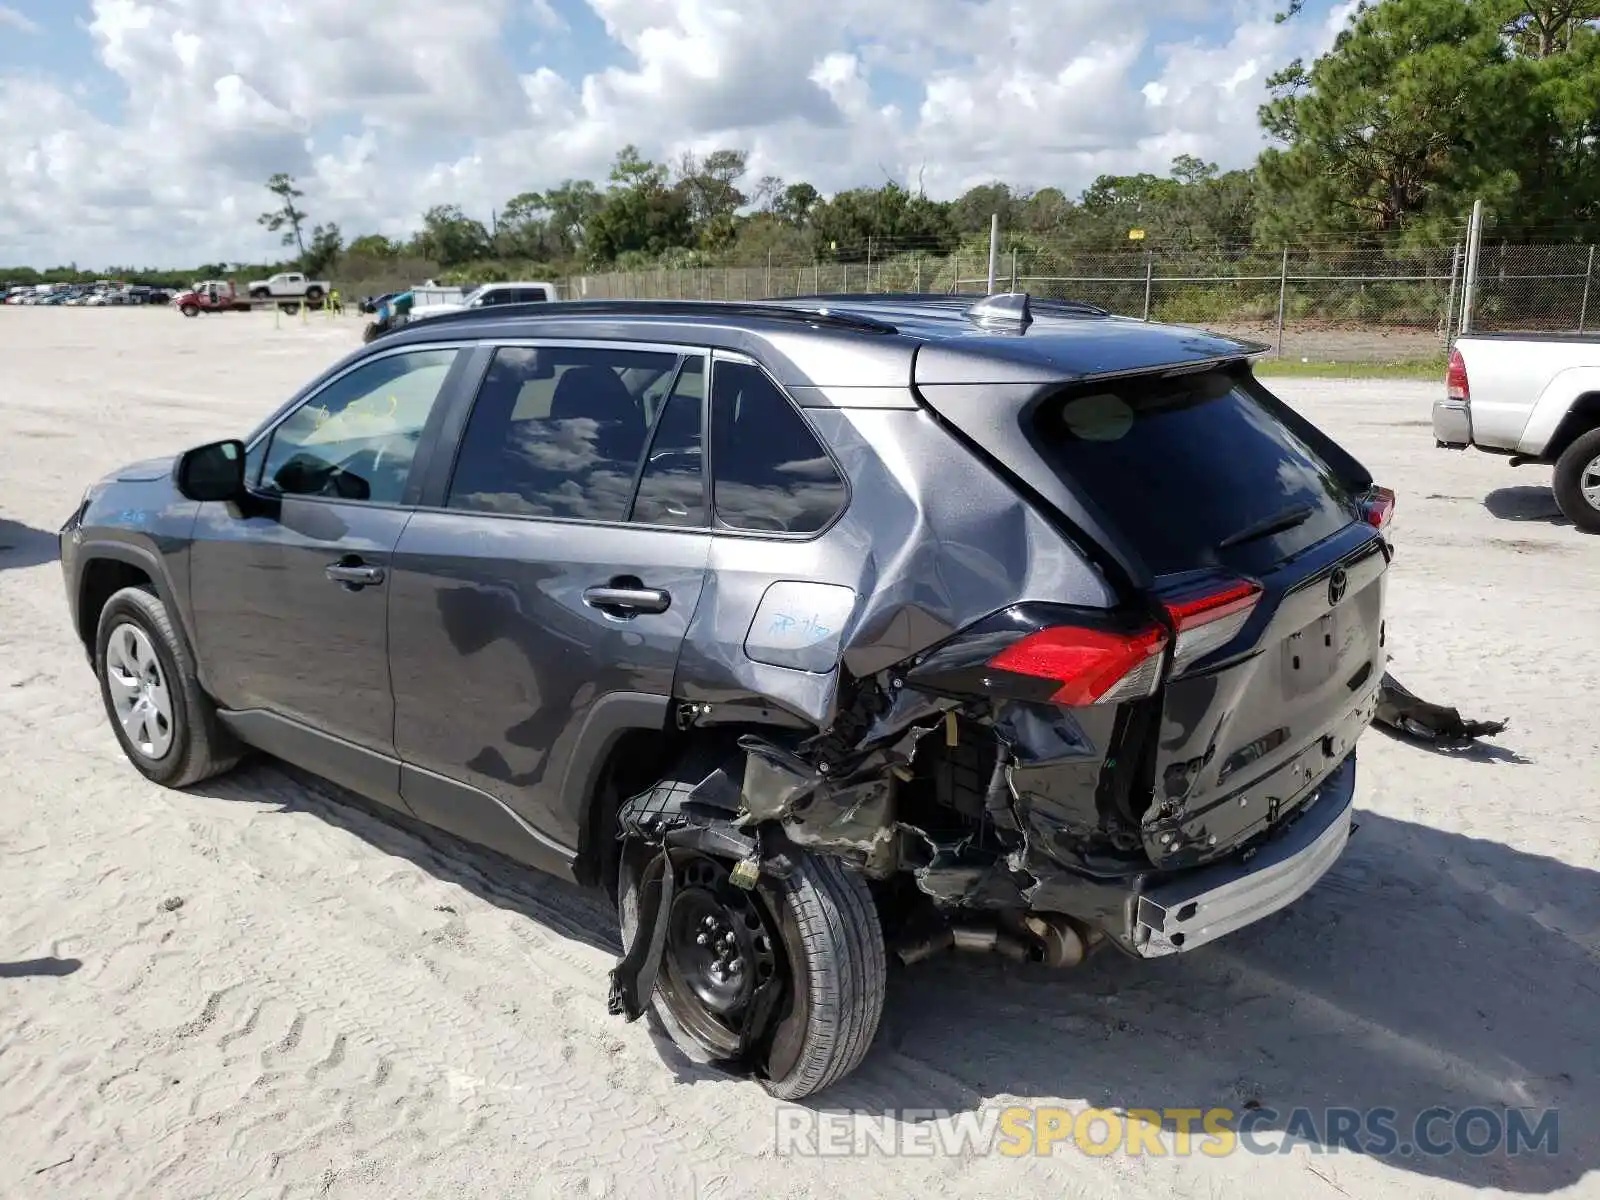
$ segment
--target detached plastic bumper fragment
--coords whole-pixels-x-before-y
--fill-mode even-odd
[[[1471,444],[1471,427],[1467,401],[1451,398],[1434,402],[1432,417],[1433,428],[1437,444],[1449,448],[1464,448]]]
[[[1406,736],[1441,746],[1464,745],[1479,738],[1496,736],[1508,728],[1508,722],[1467,720],[1454,708],[1421,700],[1386,673],[1383,678],[1375,721]]]
[[[1195,949],[1255,922],[1289,905],[1310,889],[1340,857],[1351,834],[1356,760],[1352,754],[1329,776],[1301,817],[1281,834],[1238,859],[1199,868],[1148,889],[1138,898],[1133,941],[1140,956],[1151,958]]]

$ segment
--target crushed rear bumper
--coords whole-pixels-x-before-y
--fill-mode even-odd
[[[1153,958],[1193,950],[1255,922],[1293,903],[1319,881],[1341,855],[1351,835],[1355,776],[1355,756],[1352,752],[1319,787],[1314,798],[1303,807],[1300,816],[1281,834],[1237,858],[1189,871],[1148,887],[1135,902],[1132,946],[1141,957]]]

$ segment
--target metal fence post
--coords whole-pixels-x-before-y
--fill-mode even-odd
[[[843,278],[841,291],[847,295],[849,292],[849,263],[843,264]]]
[[[1000,227],[998,212],[991,215],[990,241],[986,295],[994,295],[998,262]]]
[[[1151,314],[1153,283],[1153,252],[1147,248],[1146,257],[1145,285],[1143,307],[1143,321],[1149,322]]]
[[[770,298],[772,294],[772,252],[769,250],[767,257],[764,285],[764,293],[765,297]]]
[[[1585,332],[1587,310],[1595,257],[1595,246],[1591,245],[1589,249],[1578,328],[1580,334]]]
[[[1450,347],[1452,329],[1454,321],[1455,300],[1463,250],[1459,241],[1454,248],[1452,259],[1452,268],[1449,291],[1443,326],[1443,341],[1446,348]]]
[[[821,291],[820,282],[820,263],[814,263],[814,282],[813,293],[818,295]]]
[[[919,251],[915,256],[916,282],[915,288],[917,293],[921,294],[923,290],[922,281],[922,257]]]
[[[1464,335],[1471,333],[1474,313],[1481,246],[1483,206],[1481,199],[1474,202],[1468,233],[1467,260],[1463,290],[1460,332]]]
[[[1277,313],[1277,328],[1276,355],[1281,358],[1283,353],[1283,347],[1288,276],[1288,264],[1289,250],[1286,244],[1282,254],[1282,263],[1280,277],[1280,292]]]

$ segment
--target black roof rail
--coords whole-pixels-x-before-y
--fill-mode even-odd
[[[897,328],[889,322],[853,312],[837,312],[824,305],[807,306],[790,300],[750,301],[624,300],[533,302],[488,306],[417,318],[396,328],[395,332],[420,327],[526,317],[641,316],[704,317],[722,315],[752,317],[880,334],[897,334]]]

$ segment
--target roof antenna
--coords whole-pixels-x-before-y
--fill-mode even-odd
[[[1030,297],[1026,291],[1002,293],[989,296],[967,308],[963,314],[968,320],[985,327],[997,326],[1015,329],[1020,334],[1032,323]]]

